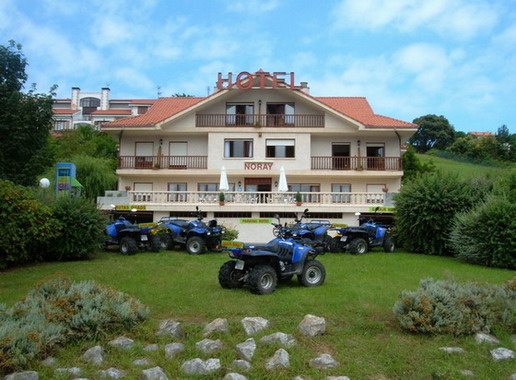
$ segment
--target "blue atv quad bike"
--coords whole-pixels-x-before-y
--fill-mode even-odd
[[[119,249],[120,253],[124,255],[132,255],[136,253],[139,248],[149,250],[153,252],[158,252],[161,247],[159,237],[151,232],[151,228],[141,228],[137,225],[131,223],[122,216],[105,227],[106,236],[105,243],[105,247],[116,245]]]
[[[330,246],[330,252],[342,252],[347,251],[353,254],[364,254],[374,247],[383,247],[385,252],[394,252],[395,247],[394,242],[389,229],[381,226],[376,223],[370,218],[368,221],[357,227],[346,227],[337,229],[337,235],[332,240]],[[360,216],[360,213],[355,213],[355,215]]]
[[[319,220],[313,220],[310,222],[303,223],[303,219],[307,217],[309,209],[305,209],[300,217],[296,216],[294,225],[284,230],[286,237],[291,237],[296,240],[303,239],[310,239],[312,242],[325,243],[325,247],[329,248],[332,240],[331,236],[328,235],[327,231],[333,227],[329,221]],[[274,227],[273,234],[277,237],[278,229]]]
[[[277,231],[278,237],[263,245],[256,245],[232,242],[227,242],[230,257],[234,259],[226,262],[220,268],[218,277],[220,285],[225,289],[240,288],[247,285],[253,294],[269,294],[275,291],[277,284],[279,280],[289,280],[296,274],[300,284],[306,287],[314,287],[323,284],[326,276],[325,266],[315,258],[319,255],[325,253],[324,242],[316,243],[306,239],[304,246],[303,241],[284,237],[288,233],[288,229],[279,223],[279,219],[277,215],[278,223],[274,225]]]
[[[176,245],[186,249],[189,254],[201,254],[207,249],[214,251],[220,250],[222,238],[224,231],[224,226],[219,226],[216,219],[210,219],[207,224],[202,221],[204,217],[197,206],[196,213],[191,213],[197,220],[189,221],[173,218],[162,218],[158,223],[158,229],[164,229],[166,233],[162,233],[160,239],[162,248],[173,250]]]

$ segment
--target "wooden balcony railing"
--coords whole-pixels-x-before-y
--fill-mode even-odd
[[[387,171],[398,171],[402,170],[402,159],[399,157],[342,157],[333,156],[311,156],[311,170],[364,170]]]
[[[118,169],[193,169],[207,169],[207,156],[120,156],[118,160]]]
[[[296,114],[292,115],[280,114],[196,114],[196,127],[276,127],[317,128],[324,127],[325,119],[323,114]]]
[[[129,202],[136,203],[169,204],[173,203],[186,204],[198,204],[200,203],[218,205],[219,201],[218,198],[219,192],[179,191],[128,191]],[[303,204],[338,205],[383,205],[385,200],[385,193],[359,192],[344,192],[340,193],[328,192],[301,192]],[[225,205],[242,205],[257,204],[264,205],[268,204],[273,205],[285,205],[290,204],[295,208],[295,192],[235,192],[229,191],[225,193]]]

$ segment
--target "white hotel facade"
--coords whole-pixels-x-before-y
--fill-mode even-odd
[[[255,73],[219,74],[216,91],[208,97],[182,97],[158,98],[144,114],[120,119],[102,125],[101,130],[111,135],[119,144],[119,158],[118,162],[119,192],[109,192],[98,200],[100,207],[108,210],[113,203],[120,209],[138,208],[139,221],[158,221],[161,217],[172,216],[188,219],[197,205],[208,217],[216,217],[222,224],[234,226],[240,231],[240,241],[266,241],[273,237],[270,224],[248,224],[265,220],[277,213],[286,221],[292,221],[295,213],[308,208],[313,219],[324,219],[334,223],[357,224],[356,211],[366,213],[378,206],[392,206],[392,195],[400,190],[403,172],[401,156],[403,143],[417,130],[418,125],[375,114],[364,97],[314,97],[309,94],[307,84],[295,85],[293,73],[266,73],[261,70]],[[224,205],[219,204],[219,182],[223,166],[226,171],[229,184]],[[277,191],[282,166],[286,174],[289,192]],[[300,192],[303,205],[295,205],[295,195]]]

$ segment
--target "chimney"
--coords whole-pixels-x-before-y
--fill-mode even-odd
[[[72,87],[71,104],[71,109],[78,109],[79,105],[79,100],[80,88],[78,87]]]
[[[103,110],[108,110],[109,108],[109,97],[110,89],[107,87],[105,87],[101,89],[101,98],[100,109]]]
[[[309,94],[310,87],[309,89],[308,84],[308,82],[300,82],[301,90],[302,91],[308,94]]]

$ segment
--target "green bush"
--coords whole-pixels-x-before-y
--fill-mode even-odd
[[[49,243],[60,236],[60,224],[53,218],[51,209],[39,202],[27,188],[5,180],[0,180],[0,219],[2,223],[2,232],[0,236],[0,268],[27,262],[42,260]]]
[[[146,319],[149,310],[138,301],[125,294],[96,283],[94,281],[74,282],[61,278],[57,278],[46,282],[29,292],[25,298],[8,309],[0,306],[0,372],[16,369],[23,369],[30,360],[48,355],[57,347],[78,339],[96,339],[119,327],[128,327]]]
[[[474,204],[484,199],[492,186],[488,180],[474,178],[470,180],[459,179],[457,175],[438,172],[417,177],[403,186],[399,194],[395,196],[396,208],[395,214],[396,226],[395,232],[398,243],[410,251],[414,252],[437,255],[444,255],[451,254],[448,240],[455,214],[471,208]]]
[[[88,258],[99,249],[103,231],[103,227],[106,223],[105,219],[100,212],[92,202],[83,198],[73,198],[63,197],[56,200],[52,205],[54,218],[60,223],[62,232],[60,236],[54,240],[52,245],[48,251],[47,258],[60,261],[82,259]]]
[[[232,227],[225,227],[225,230],[222,236],[223,241],[224,240],[228,240],[229,241],[238,239],[239,233],[239,232],[236,228]]]
[[[510,331],[516,329],[516,278],[502,286],[472,283],[463,285],[451,282],[428,279],[421,280],[419,289],[415,291],[405,291],[401,293],[400,300],[394,304],[394,314],[404,330],[415,333],[464,335],[479,332],[490,332],[494,326],[500,326]]]
[[[487,201],[477,205],[469,211],[456,215],[450,237],[451,246],[457,258],[471,263],[502,268],[516,269],[516,204],[507,197],[503,196],[492,196]]]

